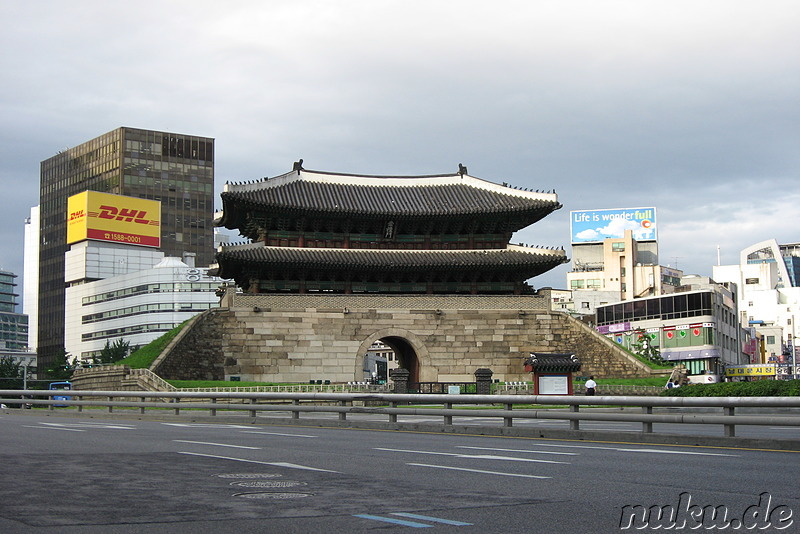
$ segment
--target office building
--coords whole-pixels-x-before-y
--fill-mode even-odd
[[[131,349],[147,344],[199,313],[218,305],[219,299],[214,293],[223,281],[207,274],[208,268],[195,267],[193,254],[187,253],[181,258],[167,257],[159,250],[124,244],[85,240],[71,246],[66,258],[66,324],[65,347],[71,357],[88,363],[99,355],[107,343],[111,345],[120,340],[129,343]]]
[[[95,191],[161,201],[160,250],[169,256],[181,256],[183,252],[195,253],[198,266],[207,265],[213,261],[214,140],[206,137],[121,127],[73,148],[66,149],[41,163],[40,204],[38,331],[37,345],[40,368],[44,368],[64,350],[65,266],[68,197],[86,191]]]
[[[0,271],[0,350],[26,351],[28,347],[28,317],[16,311],[16,299],[19,295],[16,291],[16,281],[17,275],[8,271]]]

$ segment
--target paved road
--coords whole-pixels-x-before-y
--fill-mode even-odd
[[[107,420],[72,417],[49,417],[33,412],[0,415],[0,533],[85,533],[348,532],[413,532],[426,527],[432,532],[535,533],[618,532],[624,506],[676,506],[691,498],[691,506],[726,506],[729,520],[749,519],[759,503],[774,527],[759,532],[792,532],[800,525],[799,453],[555,440],[248,424],[217,424],[146,421],[123,417]]]

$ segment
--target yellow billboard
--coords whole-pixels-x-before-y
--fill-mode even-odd
[[[67,229],[67,245],[88,239],[114,242],[153,247],[160,247],[161,206],[159,201],[149,200],[93,191],[86,191],[68,198]]]

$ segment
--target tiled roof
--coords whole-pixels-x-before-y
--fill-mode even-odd
[[[581,363],[574,353],[549,353],[531,352],[530,357],[525,360],[524,364],[529,371],[540,373],[552,372],[553,373],[576,372],[581,369]]]
[[[450,272],[479,270],[486,268],[495,271],[528,271],[530,276],[538,275],[568,261],[564,251],[511,246],[507,249],[487,250],[392,250],[271,247],[255,244],[222,248],[215,256],[220,267],[219,275],[223,277],[234,276],[230,271],[234,264],[243,267],[248,264],[269,266],[275,268],[295,268],[329,270],[346,270],[362,272],[373,271],[445,271]]]
[[[456,174],[415,177],[380,177],[347,175],[301,170],[274,178],[243,184],[228,184],[221,195],[226,211],[238,205],[265,210],[273,209],[324,212],[358,215],[382,215],[400,217],[432,217],[454,215],[537,212],[538,219],[561,207],[554,192],[535,192],[496,184],[465,175]]]

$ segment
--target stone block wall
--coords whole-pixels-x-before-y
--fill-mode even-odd
[[[583,364],[580,374],[601,377],[638,377],[651,375],[649,368],[582,323],[566,315],[541,308],[541,297],[472,297],[427,295],[416,298],[380,296],[332,295],[255,295],[251,300],[237,296],[234,307],[213,309],[194,323],[180,342],[153,370],[164,378],[175,379],[203,378],[226,379],[235,374],[243,380],[301,382],[322,379],[340,383],[363,379],[363,356],[374,341],[386,338],[401,338],[414,350],[420,364],[419,380],[427,382],[474,381],[475,369],[490,368],[494,378],[503,381],[528,380],[531,374],[524,372],[523,362],[530,352],[575,352]]]
[[[225,380],[224,368],[225,354],[222,331],[224,323],[224,312],[218,309],[212,309],[195,316],[192,320],[172,341],[165,349],[161,356],[154,362],[150,369],[159,376],[174,380]]]

